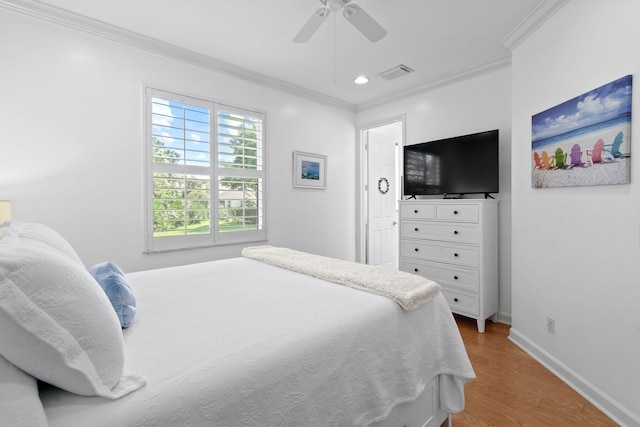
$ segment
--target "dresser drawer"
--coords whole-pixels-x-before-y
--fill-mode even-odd
[[[479,221],[479,205],[455,204],[438,204],[436,207],[436,219],[443,221],[454,221],[475,222]]]
[[[423,221],[407,220],[402,222],[401,227],[401,236],[406,237],[420,239],[428,239],[464,243],[470,243],[475,244],[479,243],[480,235],[480,230],[479,225],[459,223],[457,224],[431,222]]]
[[[426,261],[406,259],[400,258],[400,270],[422,276],[435,281],[443,285],[450,285],[471,292],[479,292],[479,271],[477,270]]]
[[[435,204],[402,204],[400,207],[400,218],[417,219],[428,219],[432,220],[435,219]]]
[[[452,311],[465,313],[473,315],[477,315],[479,312],[479,296],[465,293],[463,292],[458,292],[443,288],[442,293],[449,305]]]
[[[479,263],[479,250],[477,246],[472,246],[449,244],[432,241],[406,240],[401,240],[400,249],[400,256],[422,259],[470,267],[478,267]]]

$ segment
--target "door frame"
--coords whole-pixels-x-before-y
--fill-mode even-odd
[[[367,234],[368,208],[367,193],[365,186],[367,182],[368,166],[368,155],[365,147],[366,143],[364,136],[368,130],[398,122],[402,122],[402,134],[400,143],[403,147],[405,144],[406,132],[406,114],[401,114],[361,125],[357,126],[356,137],[357,142],[356,145],[357,150],[356,155],[356,261],[362,263],[367,263]],[[398,180],[402,176],[399,170]],[[402,197],[400,193],[397,197]]]

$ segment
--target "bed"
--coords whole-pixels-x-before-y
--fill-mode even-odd
[[[80,329],[77,316],[82,317],[83,328],[103,311],[111,332],[116,324],[119,336],[101,331],[75,340],[88,349],[89,361],[105,352],[104,341],[122,349],[111,361],[93,361],[99,384],[91,387],[66,383],[68,377],[49,365],[49,359],[24,362],[25,348],[16,350],[16,333],[0,332],[0,424],[66,426],[385,426],[436,426],[448,422],[450,415],[464,408],[464,383],[475,377],[452,315],[436,283],[421,300],[412,294],[407,298],[353,281],[353,276],[320,278],[316,271],[304,272],[255,256],[274,248],[250,248],[237,258],[125,274],[126,281],[135,296],[135,317],[124,330],[113,302],[87,271],[66,241],[54,231],[38,224],[17,224],[0,239],[0,290],[28,276],[31,283],[42,282],[40,296],[61,273],[68,282],[70,269],[76,272],[71,276],[92,291],[61,308],[46,297],[43,311],[55,305],[54,316],[75,317],[65,323]],[[380,273],[381,269],[275,247],[285,252],[284,261],[300,256],[313,267],[327,262],[325,270],[336,272],[335,265],[360,277]],[[0,323],[14,325],[11,291],[0,291]],[[47,257],[44,279],[34,280],[26,272]],[[116,369],[115,379],[102,380],[102,372]],[[66,361],[61,369],[75,372],[81,369]],[[89,316],[81,306],[88,299],[93,300]],[[24,262],[34,248],[38,256]]]

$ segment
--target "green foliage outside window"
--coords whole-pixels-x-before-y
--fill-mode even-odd
[[[238,109],[220,110],[213,104],[208,106],[200,101],[183,97],[175,99],[169,94],[149,98],[151,110],[150,126],[153,169],[151,175],[152,193],[153,237],[182,236],[212,233],[214,214],[217,221],[216,231],[227,232],[263,230],[263,136],[264,117],[259,113],[246,112]],[[217,118],[212,130],[211,114]],[[210,140],[211,130],[216,135],[217,139]],[[212,164],[214,152],[216,161]]]

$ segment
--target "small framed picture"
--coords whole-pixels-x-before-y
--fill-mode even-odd
[[[295,151],[293,153],[293,186],[300,188],[326,189],[326,172],[327,156]]]

